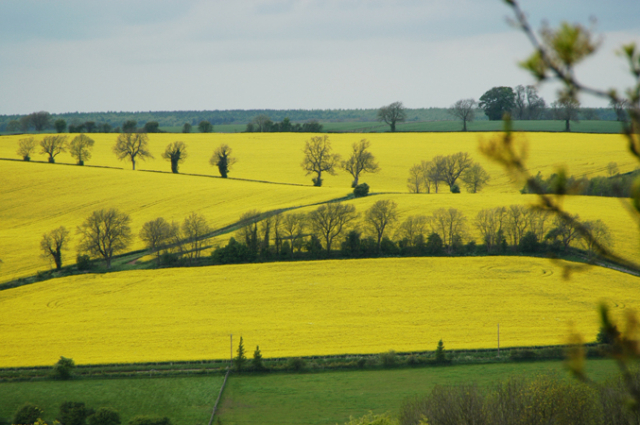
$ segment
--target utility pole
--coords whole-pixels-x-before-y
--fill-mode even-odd
[[[500,357],[500,333],[499,322],[497,325],[497,334],[498,352],[498,357]]]
[[[234,335],[230,334],[230,366],[231,366],[233,359],[233,336]]]

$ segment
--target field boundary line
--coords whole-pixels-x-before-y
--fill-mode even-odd
[[[231,367],[229,366],[226,373],[218,396],[215,404],[213,408],[212,412],[208,425],[212,425],[213,420],[224,389],[225,388],[228,377],[231,370]]]

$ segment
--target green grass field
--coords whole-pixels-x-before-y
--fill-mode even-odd
[[[486,388],[499,380],[514,376],[532,376],[542,373],[557,373],[570,379],[559,360],[547,362],[467,365],[403,369],[315,373],[230,376],[221,403],[219,414],[222,424],[333,424],[346,422],[350,416],[359,417],[370,411],[396,413],[405,398],[427,393],[436,384],[446,385],[474,382]],[[120,411],[122,423],[126,425],[132,417],[139,414],[168,416],[174,425],[186,425],[207,424],[223,378],[211,377],[132,379],[20,382],[0,383],[0,423],[10,421],[15,411],[26,402],[32,402],[44,410],[45,420],[50,421],[56,417],[60,404],[65,401],[81,401],[91,408],[110,407]],[[617,373],[615,365],[609,360],[592,360],[587,363],[588,374],[596,380],[603,381]]]

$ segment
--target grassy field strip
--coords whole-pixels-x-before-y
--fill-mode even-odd
[[[181,269],[144,270],[95,275],[80,275],[37,283],[0,292],[0,332],[3,336],[0,367],[51,365],[63,354],[80,364],[211,359],[228,357],[228,335],[242,336],[249,353],[259,344],[265,357],[362,353],[433,350],[441,338],[449,349],[488,348],[496,346],[496,324],[500,323],[502,346],[563,344],[572,321],[588,340],[594,340],[598,328],[597,305],[603,299],[617,316],[638,306],[638,278],[596,266],[564,282],[560,269],[547,260],[524,257],[480,257],[476,258],[410,258],[255,264]]]
[[[138,163],[138,169],[147,170],[170,171],[169,163],[161,158],[161,154],[170,142],[181,140],[187,144],[189,157],[180,167],[182,173],[218,175],[218,171],[208,163],[215,148],[222,143],[228,143],[239,161],[232,169],[230,176],[244,179],[311,185],[311,176],[306,176],[300,167],[304,142],[315,134],[289,133],[265,133],[219,134],[149,134],[150,149],[156,159]],[[486,192],[514,192],[520,187],[514,187],[501,167],[484,158],[478,151],[479,140],[494,137],[497,133],[421,133],[329,134],[334,151],[348,157],[351,150],[351,144],[365,137],[372,142],[371,151],[380,163],[381,171],[376,174],[363,176],[361,180],[367,182],[375,192],[405,192],[409,168],[421,160],[429,160],[437,155],[446,155],[460,151],[469,152],[473,158],[484,166],[493,178]],[[524,133],[516,136],[528,140],[530,157],[528,164],[533,173],[540,171],[545,175],[552,173],[558,165],[566,165],[572,175],[603,174],[608,161],[617,162],[622,173],[633,170],[636,164],[628,154],[625,141],[620,134],[602,134]],[[96,141],[93,157],[87,164],[130,168],[130,163],[118,161],[112,151],[117,134],[91,134]],[[1,136],[0,141],[0,158],[18,158],[16,154],[17,141],[25,136]],[[336,176],[326,176],[324,186],[350,189],[351,176],[343,172]],[[74,163],[73,158],[66,152],[57,157],[57,162]],[[42,160],[46,156],[34,155]]]
[[[436,384],[453,384],[474,382],[487,387],[496,381],[513,376],[531,376],[541,373],[559,373],[566,376],[561,361],[533,363],[474,365],[447,367],[316,373],[310,374],[234,375],[230,377],[218,411],[223,424],[333,424],[346,422],[350,416],[358,417],[370,411],[395,413],[405,398],[426,393]],[[84,380],[64,382],[52,381],[0,383],[0,420],[8,422],[16,410],[26,402],[34,403],[44,409],[44,420],[50,423],[57,416],[60,404],[65,401],[81,401],[91,408],[110,407],[120,411],[122,423],[126,424],[134,416],[140,414],[168,416],[174,425],[206,425],[211,413],[211,409],[223,380],[222,376],[210,377]],[[604,360],[587,361],[587,371],[592,378],[601,381],[613,375],[616,370],[612,362]]]
[[[72,232],[95,210],[102,208],[117,208],[131,215],[131,228],[136,237],[130,249],[140,249],[145,246],[137,237],[143,223],[161,216],[167,220],[180,222],[193,211],[203,215],[214,230],[238,221],[240,215],[249,209],[258,207],[267,210],[312,204],[344,196],[348,191],[343,189],[300,187],[284,185],[267,185],[256,183],[178,175],[135,172],[128,170],[119,170],[61,166],[7,161],[2,161],[2,188],[10,188],[9,192],[3,192],[0,213],[0,257],[3,261],[0,271],[0,281],[7,281],[18,277],[30,275],[50,267],[48,261],[40,258],[40,242],[42,234],[63,225]],[[75,247],[78,241],[76,236],[67,254],[66,264],[75,261]]]
[[[119,411],[122,423],[126,424],[136,415],[168,416],[174,425],[207,425],[213,405],[223,381],[223,375],[214,377],[166,378],[146,379],[142,378],[122,379],[82,380],[65,382],[55,381],[0,383],[0,419],[10,420],[15,411],[26,402],[34,403],[44,410],[44,419],[50,424],[58,415],[60,404],[65,401],[81,401],[91,408],[110,407]]]
[[[497,381],[514,376],[525,377],[545,373],[557,373],[570,379],[564,370],[562,361],[497,365],[476,365],[435,368],[353,372],[345,373],[338,372],[315,374],[248,376],[232,376],[225,392],[220,415],[223,425],[266,424],[334,425],[347,422],[350,416],[359,417],[370,412],[396,414],[403,401],[408,398],[428,393],[436,385],[453,385],[474,382],[487,388]],[[616,373],[615,366],[610,360],[588,361],[587,368],[590,376],[599,381],[604,380]]]

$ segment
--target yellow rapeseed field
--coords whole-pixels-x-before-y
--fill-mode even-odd
[[[180,139],[187,144],[189,156],[179,170],[184,173],[218,175],[217,169],[209,164],[209,159],[217,146],[226,142],[233,150],[233,155],[239,159],[228,176],[238,178],[310,185],[312,176],[306,176],[300,167],[304,143],[315,134],[287,133],[275,133],[197,134],[149,134],[150,149],[155,159],[137,163],[138,170],[170,171],[170,164],[161,158],[161,154],[169,143]],[[409,168],[422,160],[429,160],[437,155],[446,155],[460,151],[467,152],[489,172],[492,178],[487,192],[514,192],[518,189],[510,183],[502,168],[483,157],[478,151],[479,140],[494,137],[499,133],[409,133],[329,134],[334,151],[345,157],[350,154],[351,144],[365,138],[371,141],[371,151],[376,157],[382,170],[376,174],[363,175],[361,181],[367,182],[375,192],[406,192],[406,182]],[[573,176],[604,174],[606,165],[616,161],[622,173],[635,169],[636,164],[627,151],[624,139],[621,135],[601,134],[520,133],[517,137],[525,139],[529,145],[530,157],[528,164],[533,173],[540,171],[546,176],[554,172],[557,166],[566,165]],[[131,163],[118,161],[112,151],[117,134],[90,134],[96,140],[93,157],[87,164],[131,168]],[[16,153],[18,140],[26,136],[2,136],[0,140],[0,158],[19,158]],[[328,187],[350,188],[351,176],[341,171],[337,176],[326,175],[324,185]],[[56,158],[56,162],[74,164],[74,159],[67,153],[62,153]],[[46,160],[46,156],[37,154],[32,157],[38,160]],[[35,135],[38,141],[44,136]]]
[[[596,307],[601,300],[609,304],[617,318],[625,309],[638,309],[638,278],[597,266],[566,281],[561,279],[561,270],[545,259],[502,257],[481,258],[417,258],[279,263],[123,272],[101,275],[90,274],[52,280],[0,292],[0,333],[2,337],[0,367],[54,364],[60,355],[73,358],[78,364],[228,358],[230,333],[237,341],[241,335],[249,352],[258,344],[266,357],[423,350],[433,350],[440,338],[448,349],[496,347],[496,327],[499,322],[501,346],[515,346],[564,343],[572,321],[588,340],[594,340],[598,326]]]
[[[42,234],[64,225],[74,238],[66,255],[65,264],[75,263],[77,238],[74,231],[93,211],[103,208],[116,208],[132,216],[131,228],[135,236],[131,250],[145,247],[137,236],[144,222],[160,217],[181,222],[193,211],[203,215],[214,229],[233,223],[248,209],[259,208],[267,210],[305,205],[337,198],[348,194],[346,189],[289,186],[190,176],[46,164],[0,161],[1,194],[0,217],[0,260],[0,282],[34,274],[39,270],[49,269],[49,261],[39,257]]]

